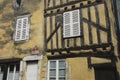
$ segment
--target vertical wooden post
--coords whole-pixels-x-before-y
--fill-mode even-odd
[[[48,18],[44,17],[44,50],[48,49],[47,48],[47,43],[46,39],[48,38],[46,38],[47,32],[47,19]]]
[[[80,9],[80,23],[81,33],[82,37],[80,37],[80,42],[82,47],[84,44],[84,32],[83,23],[82,16],[83,18],[82,9]],[[80,4],[80,6],[83,6],[83,4]]]
[[[97,5],[95,6],[94,6],[96,18],[96,24],[99,24],[100,22],[99,18],[99,14]],[[97,31],[96,29],[97,33],[97,36],[98,44],[102,43],[101,42],[100,33],[99,26],[97,26]]]
[[[93,42],[92,38],[92,34],[91,29],[92,31],[91,26],[91,25],[92,24],[88,23],[88,27],[89,37],[90,44],[94,43]],[[88,18],[89,22],[91,22],[91,18],[90,7],[87,8],[88,10],[87,9],[88,13]]]
[[[110,21],[109,17],[108,8],[106,2],[104,1],[105,13],[106,24],[108,31],[107,36],[107,40],[108,42],[112,42],[111,37],[111,32]]]
[[[50,16],[50,34],[52,34],[52,27],[53,25],[52,16]],[[53,39],[51,37],[51,49],[53,49]],[[54,11],[51,11],[51,15],[53,12]]]
[[[58,50],[58,32],[56,30],[56,46]],[[56,21],[57,17],[56,15],[55,18],[55,28],[59,26],[59,24],[57,24],[57,19]]]

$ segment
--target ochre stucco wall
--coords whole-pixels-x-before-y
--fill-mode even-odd
[[[20,58],[22,58],[26,56],[31,55],[31,50],[36,46],[38,46],[40,50],[40,54],[50,54],[49,56],[52,54],[48,53],[45,53],[44,48],[44,0],[24,0],[23,6],[18,10],[14,10],[12,4],[13,6],[13,0],[0,0],[0,59]],[[76,57],[72,58],[67,58],[66,61],[68,65],[68,79],[73,80],[95,80],[94,71],[94,69],[93,68],[89,69],[88,66],[87,58],[85,57]],[[21,16],[25,14],[26,13],[30,13],[31,15],[30,19],[31,23],[30,28],[30,39],[27,41],[18,43],[14,43],[13,38],[14,26],[17,16]],[[118,55],[117,48],[117,44],[115,30],[114,22],[114,18],[111,6],[110,0],[106,0],[106,1],[108,5],[110,20],[111,25],[112,41],[114,48],[115,52],[114,52],[116,56]],[[39,80],[43,80],[46,79],[47,71],[47,60],[48,62],[47,56],[49,55],[45,56],[44,57],[42,62],[41,73],[40,75],[41,79]],[[105,20],[104,9],[103,5],[99,5],[99,10],[101,13],[99,14],[101,18],[100,19],[100,24],[105,26],[106,25]],[[107,59],[93,58],[92,59],[92,63],[102,63],[109,62],[111,61]],[[93,39],[93,43],[97,43],[96,32],[96,28],[93,27],[92,29]],[[89,44],[88,36],[87,27],[84,27],[84,33],[86,34],[85,39],[85,44]],[[94,23],[96,20],[95,16],[94,18],[95,12],[93,7],[91,7],[92,18],[91,18]],[[105,42],[106,42],[106,33],[102,32],[101,33],[102,41]],[[86,13],[87,9],[83,9],[83,15],[85,18],[89,18],[88,17]],[[118,60],[117,64],[117,68],[120,73],[120,61]],[[89,26],[85,23],[82,25],[87,26]],[[49,27],[49,20],[47,24]],[[55,55],[60,55],[57,53],[55,53]],[[47,30],[49,34],[49,29],[47,29]],[[86,4],[86,3],[87,2],[83,3]],[[59,35],[61,34],[59,33],[58,33]],[[79,41],[79,40],[80,39],[76,40]],[[48,48],[50,46],[49,44]],[[70,45],[72,45],[71,43]]]

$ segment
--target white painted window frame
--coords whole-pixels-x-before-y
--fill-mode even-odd
[[[48,60],[48,67],[47,76],[47,80],[50,80],[50,61],[56,61],[56,77],[55,75],[56,80],[59,80],[59,62],[61,61],[65,61],[65,65],[66,63],[66,60],[64,59],[60,59],[58,60]],[[65,77],[64,75],[65,79],[67,79],[67,76],[65,72]],[[65,71],[67,67],[67,66],[66,64],[65,66]]]
[[[68,11],[63,13],[63,38],[67,38],[80,36],[81,35],[80,24],[80,10],[78,9],[76,10]],[[78,15],[78,21],[77,22],[73,22],[73,13],[76,12],[78,13],[77,17]],[[78,27],[77,31],[78,29],[78,32],[75,36],[74,31],[75,26],[72,26],[76,23],[78,24],[77,28]],[[68,13],[70,15],[69,20],[70,22],[66,24],[65,21],[66,21],[66,17],[64,16]],[[67,35],[65,33],[69,31],[66,31],[66,25],[69,25],[69,30],[70,28],[69,33],[71,34]]]
[[[40,77],[41,65],[43,57],[43,55],[40,56],[36,55],[30,55],[32,56],[28,56],[24,57],[22,61],[21,60],[20,71],[20,76],[19,80],[23,80],[23,78],[26,78],[26,72],[27,62],[32,61],[38,61],[38,75],[37,76],[38,80],[40,79]],[[24,75],[23,76],[23,74],[24,74]]]
[[[22,41],[24,41],[29,40],[30,33],[29,35],[30,31],[29,33],[30,27],[30,17],[31,15],[29,13],[28,15],[24,15],[20,16],[17,17],[15,23],[15,29],[14,33],[13,38],[15,42]],[[26,28],[24,28],[22,27],[24,26],[20,26],[23,28],[20,29],[18,28],[17,24],[18,26],[18,20],[22,19],[20,20],[22,20],[22,24],[21,25],[23,25],[23,21],[25,17],[26,18],[28,19],[26,26],[27,24]],[[25,38],[23,40],[21,37],[22,37],[22,33],[23,29],[27,29],[26,30]],[[20,36],[20,39],[17,39],[17,31],[20,30],[21,33]]]
[[[15,76],[16,74],[17,68],[16,64],[12,64],[8,65],[7,69],[7,73],[6,80],[15,80]],[[13,65],[14,67],[14,68],[12,72],[13,74],[12,79],[8,78],[11,76],[9,76],[10,72],[10,66]],[[0,67],[0,73],[1,71],[1,65]],[[20,69],[19,72],[20,74]],[[19,75],[18,78],[19,80]],[[4,75],[4,71],[3,74]],[[3,77],[4,77],[5,76],[3,76]]]

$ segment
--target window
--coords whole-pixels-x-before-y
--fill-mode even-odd
[[[19,64],[3,64],[1,65],[0,66],[0,80],[19,80]]]
[[[63,36],[64,38],[73,37],[80,36],[80,17],[79,12],[80,14],[79,10],[72,10],[74,11],[70,11],[63,13]]]
[[[65,60],[49,60],[48,63],[48,77],[47,75],[48,79],[49,80],[66,80],[66,64]]]
[[[14,36],[14,40],[17,41],[28,40],[29,38],[29,30],[30,26],[29,15],[25,15],[27,16],[18,17],[18,19],[16,21],[16,28]]]

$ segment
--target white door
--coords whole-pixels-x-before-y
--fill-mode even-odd
[[[37,80],[38,76],[38,62],[34,61],[36,62],[32,61],[34,62],[27,62],[27,67],[26,76],[26,80]]]

